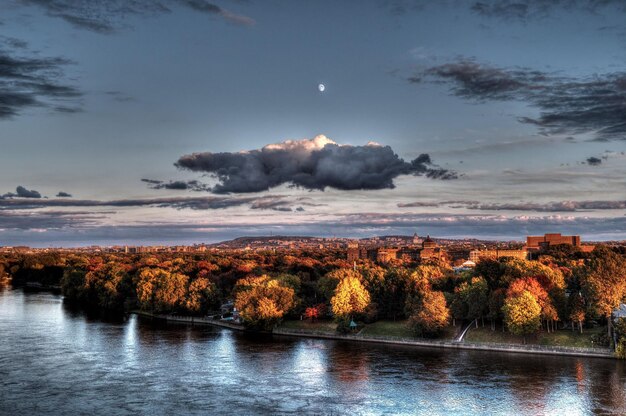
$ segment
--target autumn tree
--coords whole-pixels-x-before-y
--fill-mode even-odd
[[[614,252],[608,247],[598,246],[594,250],[585,265],[580,272],[579,277],[583,294],[585,298],[589,301],[589,306],[592,311],[606,318],[608,329],[607,328],[609,338],[611,338],[611,316],[613,311],[620,305],[621,301],[626,293],[626,261],[619,255]]]
[[[362,278],[362,276],[358,270],[354,270],[351,268],[342,268],[331,271],[318,280],[318,288],[320,292],[324,299],[329,300],[333,297],[337,287],[342,280],[346,278],[354,278],[360,281]]]
[[[511,297],[507,297],[503,309],[505,322],[509,331],[514,334],[524,336],[524,344],[526,335],[535,333],[540,328],[541,322],[540,323],[541,308],[535,297],[528,291],[523,292]]]
[[[358,278],[349,276],[340,281],[331,300],[332,310],[334,315],[340,318],[344,318],[352,316],[354,314],[363,313],[370,302],[370,295]]]
[[[450,318],[450,312],[447,306],[444,293],[436,291],[427,291],[423,297],[421,308],[409,318],[409,324],[418,336],[436,336],[448,325]]]
[[[170,312],[178,309],[184,305],[186,297],[188,281],[188,277],[180,273],[174,273],[158,268],[144,268],[139,273],[137,279],[137,298],[142,309],[158,313]]]
[[[204,277],[199,277],[192,281],[189,285],[185,300],[185,308],[192,313],[206,313],[209,309],[217,304],[217,297],[216,288],[214,284],[210,282],[208,278]]]
[[[241,285],[238,283],[236,290],[235,306],[239,311],[245,325],[252,328],[264,330],[270,330],[295,306],[296,302],[294,289],[285,285],[278,280],[273,279],[266,275],[244,279]]]

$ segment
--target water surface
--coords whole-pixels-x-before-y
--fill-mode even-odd
[[[604,359],[520,355],[474,351],[447,351],[284,337],[262,338],[232,332],[225,329],[179,325],[157,325],[134,317],[120,322],[95,319],[67,308],[59,295],[44,293],[25,293],[17,289],[5,289],[0,292],[0,414],[107,414],[397,414],[456,415],[477,414],[554,415],[605,414],[626,414],[626,369],[623,362]]]

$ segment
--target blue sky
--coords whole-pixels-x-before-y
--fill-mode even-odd
[[[394,233],[521,239],[527,233],[557,231],[581,233],[587,239],[626,239],[625,203],[626,75],[626,10],[623,2],[590,0],[391,1],[225,1],[184,0],[85,2],[74,0],[9,0],[0,7],[0,244],[59,245],[109,244],[144,241],[170,243],[213,241],[245,234],[295,234],[359,236]],[[240,150],[254,151],[287,140],[300,141],[255,153],[237,162]],[[332,141],[327,148],[312,147],[313,139],[322,134]],[[43,198],[26,198],[16,187],[38,192]],[[430,155],[430,163],[410,165],[421,153]],[[193,164],[186,163],[192,153],[199,153]],[[60,190],[73,196],[56,198]]]

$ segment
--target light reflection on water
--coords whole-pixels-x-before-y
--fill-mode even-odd
[[[19,290],[0,290],[0,414],[268,414],[473,414],[512,414],[521,415],[554,414],[573,415],[599,413],[626,414],[626,370],[622,361],[568,357],[532,356],[463,351],[445,351],[349,343],[324,340],[256,337],[213,328],[153,324],[133,317],[124,322],[94,319],[65,307],[60,296],[44,293],[24,293]]]

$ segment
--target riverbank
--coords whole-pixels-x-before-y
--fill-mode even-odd
[[[170,315],[154,314],[138,310],[134,310],[129,313],[145,318],[153,319],[167,322],[178,323],[182,323],[196,325],[209,325],[216,326],[238,331],[245,331],[246,329],[244,326],[222,320],[199,317],[178,315]]]
[[[607,348],[587,348],[522,344],[514,344],[457,342],[449,339],[437,340],[356,334],[352,335],[346,335],[324,331],[315,331],[303,329],[277,327],[271,333],[276,336],[325,339],[367,343],[372,343],[446,349],[485,351],[501,352],[521,354],[531,354],[586,357],[599,358],[615,358],[614,352]],[[161,320],[174,323],[183,323],[195,325],[211,325],[238,331],[246,331],[246,328],[240,325],[220,320],[197,317],[174,315],[158,315],[140,311],[133,311],[132,313],[142,317]]]
[[[433,348],[465,350],[490,351],[497,352],[548,355],[571,356],[602,358],[615,358],[614,352],[609,349],[593,348],[561,347],[552,347],[540,345],[532,345],[484,343],[468,343],[463,341],[459,342],[446,340],[410,339],[406,338],[384,337],[353,335],[331,334],[323,332],[315,332],[300,330],[275,328],[272,335],[295,337],[304,337],[370,343],[386,344]]]

